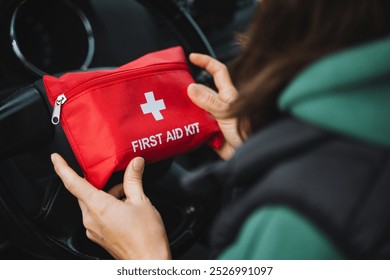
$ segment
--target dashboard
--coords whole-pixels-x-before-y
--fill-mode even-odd
[[[0,94],[5,89],[17,87],[30,83],[46,74],[54,74],[83,69],[118,66],[136,58],[146,53],[178,44],[177,35],[161,17],[158,12],[148,8],[142,2],[148,1],[118,0],[1,0],[0,6]],[[233,17],[229,18],[215,30],[211,30],[207,35],[215,50],[219,50],[218,57],[226,62],[237,54],[238,48],[234,40],[235,33],[242,31],[247,24],[256,2],[255,0],[228,0],[227,2],[235,3],[237,11]],[[191,1],[175,0],[180,5],[196,15],[201,14],[193,3],[206,1]],[[209,29],[207,24],[200,25],[207,33]],[[210,12],[210,3],[207,7],[203,4]],[[157,0],[161,2],[173,0]],[[212,18],[219,18],[213,14]]]
[[[121,65],[146,53],[174,45],[178,43],[172,31],[164,24],[159,16],[136,1],[109,0],[111,1],[97,0],[80,1],[72,0],[26,0],[24,1],[0,1],[0,55],[0,89],[19,86],[30,83],[45,74],[54,74],[77,70],[84,70],[89,68],[110,67]]]

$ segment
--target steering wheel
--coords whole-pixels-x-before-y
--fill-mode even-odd
[[[51,107],[46,98],[45,90],[41,78],[32,84],[16,91],[0,103],[0,221],[4,224],[3,229],[9,241],[30,257],[41,259],[108,259],[112,257],[103,249],[86,238],[78,202],[64,187],[54,172],[50,160],[50,155],[54,150],[63,155],[71,166],[81,175],[81,171],[63,132],[60,126],[54,126],[50,123]],[[173,255],[178,256],[190,246],[202,231],[207,223],[211,206],[197,201],[192,201],[180,187],[180,179],[187,171],[174,160],[147,166],[145,177],[145,191],[161,214],[166,227]],[[172,29],[186,53],[196,51],[214,56],[214,52],[204,35],[188,13],[173,1],[139,0],[138,2],[161,17],[165,23]],[[108,184],[112,185],[122,180],[122,174],[118,173],[113,175]],[[199,69],[192,69],[194,77],[205,77]]]

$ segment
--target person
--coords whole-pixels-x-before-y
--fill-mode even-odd
[[[209,188],[211,192],[224,192],[223,206],[211,233],[212,257],[223,259],[340,259],[351,258],[374,259],[390,257],[390,207],[388,201],[390,193],[390,131],[388,127],[390,92],[390,0],[339,1],[319,0],[315,1],[295,0],[261,0],[247,37],[243,39],[244,50],[231,69],[232,81],[226,66],[207,55],[191,54],[189,58],[192,63],[207,70],[214,78],[217,92],[201,84],[191,84],[188,89],[188,96],[197,105],[215,117],[225,138],[225,145],[219,152],[221,160],[197,171],[183,183],[190,189]],[[97,190],[72,170],[60,155],[52,154],[52,160],[55,170],[67,189],[78,198],[88,238],[102,246],[116,259],[171,259],[169,245],[161,217],[142,190],[142,174],[145,167],[143,158],[135,158],[129,164],[124,174],[123,185],[116,186],[107,193]]]

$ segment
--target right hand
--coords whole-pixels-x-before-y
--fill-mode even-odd
[[[123,183],[112,188],[108,193],[98,190],[87,181],[79,176],[73,169],[69,167],[65,160],[59,154],[52,154],[51,158],[56,172],[63,182],[65,187],[78,199],[81,210],[87,237],[107,250],[115,259],[171,259],[169,243],[161,216],[143,191],[142,176],[144,168],[144,159],[137,157],[131,161],[126,169],[124,176]]]
[[[216,120],[225,138],[225,142],[222,148],[216,151],[220,157],[226,160],[232,157],[236,149],[243,143],[237,131],[237,123],[236,119],[228,117],[229,105],[238,97],[238,93],[231,80],[226,66],[210,56],[196,53],[192,53],[189,57],[190,61],[195,65],[204,69],[212,75],[216,86],[218,90],[218,93],[208,87],[201,84],[191,84],[188,88],[188,95],[193,102],[198,106],[211,114]]]

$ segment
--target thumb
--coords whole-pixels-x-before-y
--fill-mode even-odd
[[[137,157],[130,161],[130,162],[126,169],[124,176],[124,180],[123,185],[125,194],[127,199],[133,202],[144,199],[145,195],[143,191],[142,177],[144,169],[145,162],[142,157]]]
[[[229,105],[225,103],[220,100],[216,92],[206,86],[199,84],[190,84],[187,90],[189,98],[199,107],[212,114],[215,118],[219,118],[223,117],[226,113]]]

